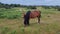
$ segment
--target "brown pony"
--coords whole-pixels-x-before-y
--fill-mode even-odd
[[[28,11],[26,14],[24,14],[24,25],[29,25],[29,19],[32,19],[37,17],[38,18],[38,23],[40,23],[41,11],[37,10],[30,11],[30,12]],[[26,16],[28,16],[27,18]],[[29,13],[28,12],[29,12]],[[27,14],[28,13],[28,14]]]

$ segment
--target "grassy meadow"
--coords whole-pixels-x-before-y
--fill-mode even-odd
[[[21,17],[23,12],[21,9],[24,9],[24,13],[25,12],[30,9],[24,8],[12,8],[10,9],[0,8],[0,34],[60,34],[60,11],[57,11],[57,10],[53,8],[49,9],[45,9],[41,7],[37,7],[37,10],[38,8],[41,12],[42,17],[41,15],[41,21],[39,25],[37,22],[37,18],[33,19],[30,19],[30,26],[24,27],[23,20],[25,20]]]

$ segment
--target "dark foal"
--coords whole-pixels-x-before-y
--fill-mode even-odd
[[[29,25],[29,21],[30,17],[29,19],[31,11],[29,11],[25,14],[27,15],[24,15],[24,23],[25,27],[27,25]]]

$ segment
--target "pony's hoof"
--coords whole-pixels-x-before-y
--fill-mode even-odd
[[[24,27],[26,27],[30,25],[31,24],[27,25],[24,25]]]
[[[39,22],[38,24],[40,24]]]
[[[24,25],[24,27],[27,27],[27,25]]]

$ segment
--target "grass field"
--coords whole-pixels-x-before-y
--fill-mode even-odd
[[[42,17],[41,15],[41,21],[39,25],[37,22],[37,18],[33,19],[30,20],[30,26],[26,27],[24,27],[23,20],[22,16],[21,18],[23,11],[22,13],[21,9],[24,9],[25,13],[28,9],[24,8],[16,8],[8,9],[0,8],[0,34],[60,34],[60,11],[58,11],[52,8],[50,9],[45,9],[40,7],[36,7],[41,11],[42,15],[41,13]],[[48,16],[49,16],[49,17],[48,18]]]

